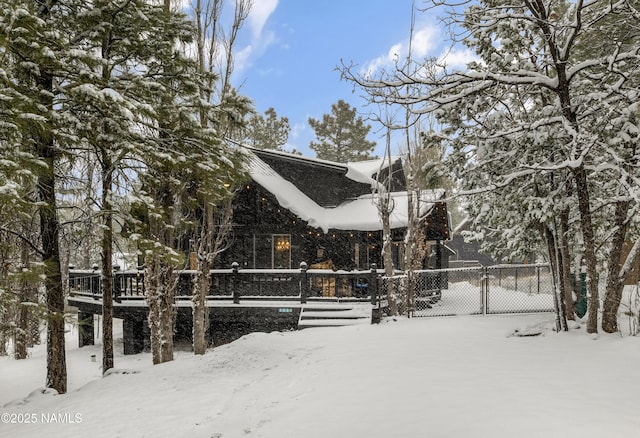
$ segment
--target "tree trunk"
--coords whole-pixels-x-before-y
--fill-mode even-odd
[[[17,326],[15,330],[14,347],[14,358],[18,360],[27,358],[27,345],[28,325],[29,315],[28,306],[24,305],[26,291],[27,285],[23,284],[20,294]]]
[[[210,286],[210,275],[207,261],[203,260],[198,272],[194,278],[193,311],[193,346],[194,354],[201,355],[206,353],[207,346],[206,335],[207,324],[206,311],[206,296]]]
[[[103,223],[102,246],[102,279],[103,317],[102,321],[103,329],[103,373],[114,367],[113,344],[113,234],[113,219],[112,202],[111,198],[112,194],[113,175],[112,162],[107,149],[101,148],[102,176],[102,209]]]
[[[26,359],[28,355],[28,348],[34,346],[34,331],[33,326],[38,324],[38,318],[34,317],[34,314],[32,305],[37,302],[37,290],[31,279],[23,279],[21,282],[18,307],[18,317],[14,349],[15,359]]]
[[[227,247],[228,237],[232,227],[233,210],[232,197],[229,196],[215,207],[209,202],[204,202],[202,229],[197,247],[198,259],[198,272],[194,281],[193,303],[194,307],[193,322],[193,345],[195,354],[204,354],[207,348],[206,331],[209,324],[206,308],[206,297],[210,289],[211,281],[211,269],[214,265],[215,257]]]
[[[567,319],[565,302],[566,290],[567,286],[564,281],[564,274],[566,270],[566,264],[567,262],[563,257],[561,245],[561,236],[558,236],[557,230],[554,239],[557,266],[556,269],[557,282],[559,294],[557,295],[557,299],[559,310],[559,315],[562,331],[568,331]]]
[[[159,280],[160,284],[159,307],[160,316],[159,320],[160,336],[160,358],[162,363],[174,360],[173,347],[175,312],[174,304],[175,292],[177,286],[173,268],[167,264],[161,264]]]
[[[390,221],[390,216],[394,206],[390,194],[392,173],[391,172],[391,132],[388,127],[386,134],[386,153],[389,166],[389,171],[387,180],[383,182],[379,182],[383,188],[381,193],[379,193],[379,212],[382,221],[383,247],[382,251],[385,276],[389,278],[394,275]],[[395,284],[387,280],[387,298],[390,315],[397,315],[398,311],[396,297]],[[382,173],[378,171],[378,176]]]
[[[41,237],[45,279],[47,314],[47,369],[46,386],[54,389],[60,393],[66,393],[67,387],[67,379],[64,328],[64,291],[62,282],[59,241],[59,223],[57,215],[57,205],[55,187],[55,172],[56,150],[50,127],[46,126],[36,136],[35,141],[36,155],[43,162],[45,166],[40,167],[37,179],[37,191],[40,204],[38,209],[40,221],[40,233]],[[39,89],[45,91],[53,91],[53,76],[43,70],[37,80]],[[52,97],[43,92],[39,96],[42,104],[52,110]]]
[[[90,152],[87,152],[85,157],[87,170],[86,170],[85,193],[84,192],[83,208],[87,217],[91,217],[94,202],[93,185],[95,164],[90,156]],[[92,254],[96,249],[95,244],[97,243],[93,232],[86,235],[81,241],[81,249],[76,256],[76,261],[79,255],[80,263],[79,269],[91,269],[92,265]],[[94,223],[92,219],[90,223]]]
[[[560,331],[562,329],[566,329],[566,319],[563,324],[563,318],[560,306],[559,279],[559,274],[558,276],[559,269],[558,254],[556,240],[550,227],[545,224],[541,224],[542,230],[547,246],[548,253],[553,281],[554,289],[553,302],[556,315],[556,331]]]
[[[160,287],[159,272],[159,266],[160,262],[157,253],[146,257],[145,264],[145,272],[144,276],[145,280],[146,299],[149,310],[148,317],[148,323],[150,331],[150,341],[152,356],[152,361],[154,365],[162,363],[161,350],[161,338],[159,300]]]
[[[51,144],[42,148],[40,157],[46,159],[47,166],[38,179],[38,190],[42,204],[40,208],[41,235],[43,251],[43,259],[45,271],[45,285],[47,292],[46,302],[47,306],[47,386],[56,390],[60,393],[66,393],[67,387],[67,380],[64,331],[64,294],[61,271],[59,245],[58,247],[59,225],[57,217],[54,185],[53,166],[54,146]]]
[[[407,275],[406,305],[407,307],[407,316],[411,318],[414,314],[415,308],[415,297],[416,281],[413,269],[413,262],[415,255],[415,237],[414,233],[415,229],[414,215],[413,194],[411,187],[412,185],[409,178],[407,190],[409,194],[407,212],[408,221],[405,239],[405,264],[404,269]]]
[[[586,266],[586,275],[588,304],[587,311],[587,333],[598,333],[598,318],[599,298],[598,287],[597,264],[595,252],[595,242],[592,222],[592,218],[586,172],[583,165],[578,166],[572,170],[576,185],[576,193],[580,215],[580,220],[584,246],[584,255]]]
[[[146,298],[149,309],[148,319],[153,365],[173,360],[173,339],[175,310],[173,306],[176,284],[176,280],[173,270],[169,264],[162,260],[160,253],[147,256],[145,267],[145,282]]]
[[[607,278],[602,317],[602,329],[608,333],[614,333],[618,331],[618,312],[622,296],[625,278],[621,274],[622,247],[626,238],[628,226],[627,216],[630,205],[629,200],[616,203],[614,218],[614,223],[615,231],[611,240],[611,248],[608,256],[607,265]]]
[[[206,339],[206,327],[207,323],[206,312],[206,296],[210,286],[210,273],[213,248],[212,240],[213,226],[213,208],[208,202],[204,202],[200,235],[196,250],[198,271],[195,276],[193,282],[193,295],[192,299],[193,307],[193,346],[194,354],[202,355],[206,353],[207,344]]]
[[[386,209],[382,213],[383,237],[383,261],[385,273],[385,276],[389,278],[393,276],[394,272],[394,268],[392,254],[392,247],[390,225],[390,219],[389,221],[390,212]],[[396,286],[392,281],[387,281],[387,300],[389,307],[389,311],[391,315],[398,315],[397,296]]]
[[[566,318],[570,320],[575,320],[575,313],[573,295],[573,291],[571,285],[571,263],[568,239],[569,227],[569,209],[564,209],[560,215],[560,253],[562,261],[561,279],[563,286],[564,313]]]
[[[607,280],[604,303],[603,305],[602,328],[605,332],[613,333],[618,331],[618,314],[624,286],[631,271],[631,267],[635,265],[639,256],[639,252],[640,240],[636,241],[627,256],[623,266],[621,266],[622,258],[622,248],[627,238],[629,227],[629,221],[628,214],[632,204],[630,200],[624,200],[617,203],[615,208],[614,221],[615,232],[612,239],[610,253],[608,258],[607,275]],[[632,158],[623,165],[625,173],[632,173],[634,168],[637,164],[637,159]],[[634,144],[631,148],[631,156],[635,157],[637,146]]]
[[[18,317],[15,335],[14,350],[14,355],[15,359],[26,359],[28,353],[27,348],[30,335],[30,330],[29,326],[30,320],[29,306],[24,303],[32,302],[33,296],[32,291],[33,287],[26,275],[26,270],[29,269],[30,263],[27,246],[25,242],[21,240],[21,263],[23,271],[21,273],[18,300]]]

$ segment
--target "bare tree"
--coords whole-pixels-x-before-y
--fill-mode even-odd
[[[200,72],[208,78],[206,86],[200,89],[201,98],[206,102],[214,105],[215,120],[211,120],[207,112],[202,110],[200,114],[200,122],[203,129],[208,129],[213,122],[223,138],[232,134],[243,118],[233,117],[239,111],[244,115],[249,109],[248,101],[235,93],[230,83],[234,65],[234,48],[237,36],[250,12],[252,2],[248,0],[235,1],[234,17],[230,29],[225,29],[222,23],[223,0],[196,0],[194,10],[197,28],[197,53]],[[206,333],[208,322],[205,301],[210,288],[211,276],[210,271],[217,255],[227,247],[232,221],[231,199],[233,195],[233,185],[242,169],[229,169],[227,182],[201,173],[194,183],[197,187],[198,208],[201,213],[201,219],[196,221],[192,249],[197,271],[193,281],[192,301],[193,305],[193,346],[195,354],[204,354],[207,348]],[[225,150],[224,144],[219,144],[217,153],[225,155],[239,164],[240,156],[237,151]]]
[[[392,175],[391,150],[391,129],[388,127],[385,137],[386,144],[385,155],[385,159],[381,164],[380,171],[377,173],[378,179],[375,190],[377,191],[377,203],[378,213],[381,219],[382,224],[383,242],[382,252],[385,275],[388,279],[394,275],[394,266],[392,254],[392,236],[390,224],[390,216],[396,207],[391,194]],[[398,291],[395,284],[391,281],[387,280],[386,289],[390,315],[398,315]],[[382,169],[386,163],[389,169],[385,180],[380,180],[383,174]]]

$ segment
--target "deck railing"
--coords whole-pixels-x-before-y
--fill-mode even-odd
[[[382,312],[389,304],[387,298],[393,296],[399,310],[417,316],[538,312],[554,310],[552,275],[548,265],[505,265],[414,271],[412,286],[405,272],[387,278],[375,266],[365,271],[337,271],[317,269],[307,269],[306,263],[301,263],[300,269],[240,269],[236,263],[229,269],[212,270],[208,301],[230,301],[237,304],[248,301],[285,301],[305,303],[309,301],[339,301],[370,302]],[[145,299],[144,270],[114,271],[114,301],[119,302]],[[102,298],[100,271],[69,270],[69,295]],[[192,296],[192,285],[196,271],[177,271],[176,301],[190,300]],[[407,294],[410,287],[415,289],[411,300]]]
[[[380,273],[374,265],[367,271],[338,271],[314,269],[307,269],[307,264],[302,262],[299,269],[241,269],[234,263],[231,269],[219,269],[211,270],[211,282],[207,300],[231,300],[237,304],[242,300],[298,300],[302,303],[312,300],[370,301],[377,304],[377,290]],[[134,300],[142,300],[145,296],[144,270],[114,271],[114,297],[115,301]],[[98,299],[102,296],[101,272],[97,270],[73,270],[69,271],[69,293],[73,296],[88,296]],[[190,270],[177,271],[176,300],[192,299],[192,283],[197,271]]]

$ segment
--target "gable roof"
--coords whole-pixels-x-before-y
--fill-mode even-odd
[[[382,159],[363,162],[343,164],[294,156],[296,161],[301,161],[306,166],[316,166],[340,171],[340,198],[333,198],[338,202],[334,205],[320,203],[312,197],[316,192],[308,193],[312,183],[324,190],[330,190],[333,181],[311,181],[308,172],[301,188],[296,183],[300,181],[295,178],[286,178],[269,164],[269,159],[263,160],[264,154],[255,150],[247,149],[249,160],[249,172],[252,179],[266,190],[274,195],[281,207],[286,208],[311,226],[322,229],[326,234],[332,229],[349,231],[382,231],[382,222],[378,213],[378,194],[372,194],[372,190],[376,183],[375,174],[388,167]],[[395,206],[390,217],[391,229],[406,227],[408,223],[407,216],[408,195],[406,191],[396,191],[391,194]],[[434,206],[434,202],[442,198],[444,190],[424,191],[419,203],[421,207],[421,217],[425,216]],[[356,188],[356,193],[345,192],[345,187]],[[266,156],[272,156],[273,150]]]
[[[286,180],[290,182],[316,203],[324,207],[335,207],[348,200],[354,199],[362,195],[370,193],[376,182],[376,176],[380,171],[384,178],[391,167],[394,177],[394,190],[401,190],[405,188],[404,175],[402,171],[402,164],[399,157],[393,157],[390,167],[387,160],[375,160],[353,163],[337,163],[331,161],[311,158],[278,151],[247,148],[245,149],[256,156]]]

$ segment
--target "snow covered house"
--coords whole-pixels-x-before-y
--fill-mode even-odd
[[[340,270],[369,269],[373,262],[382,269],[382,223],[377,207],[378,195],[371,193],[378,180],[383,181],[391,174],[391,194],[394,206],[390,219],[392,231],[394,267],[402,269],[404,235],[407,227],[407,205],[408,197],[401,159],[397,158],[390,163],[386,160],[375,160],[343,164],[275,151],[248,148],[250,179],[235,198],[234,207],[233,246],[219,257],[217,262],[219,267],[227,267],[234,262],[239,263],[241,269],[297,268],[302,261],[310,267],[329,268]],[[442,256],[442,243],[450,238],[448,217],[443,189],[424,191],[419,204],[426,240],[432,244],[431,257],[424,261],[424,266],[434,268],[447,266],[446,258]]]
[[[453,230],[452,237],[447,246],[452,249],[452,257],[450,260],[451,267],[461,267],[476,266],[480,265],[485,266],[489,266],[497,264],[491,256],[484,253],[480,250],[480,243],[476,241],[465,241],[464,232],[471,229],[472,221],[471,217],[465,217]]]
[[[285,330],[314,326],[339,325],[377,321],[381,313],[377,282],[378,272],[371,269],[373,263],[382,268],[382,224],[376,204],[378,197],[371,192],[377,181],[391,176],[391,191],[394,207],[390,220],[392,230],[394,267],[402,269],[403,245],[407,224],[407,191],[401,160],[397,159],[390,163],[379,160],[344,164],[308,158],[291,154],[247,148],[250,178],[234,198],[232,245],[217,257],[206,307],[209,321],[208,338],[210,345],[219,345],[251,332]],[[125,354],[135,354],[149,347],[148,306],[145,300],[144,271],[116,272],[114,284],[114,317],[123,320],[123,346]],[[419,203],[425,238],[432,246],[424,267],[436,268],[448,266],[443,242],[449,238],[449,222],[443,190],[433,190],[424,192]],[[78,309],[78,317],[85,327],[79,334],[79,345],[94,344],[93,316],[102,314],[102,296],[99,272],[70,271],[70,295],[66,302]],[[185,270],[178,273],[174,340],[182,342],[190,340],[192,329],[191,287],[193,271]],[[298,269],[303,261],[310,269]],[[236,262],[238,269],[228,269]]]

